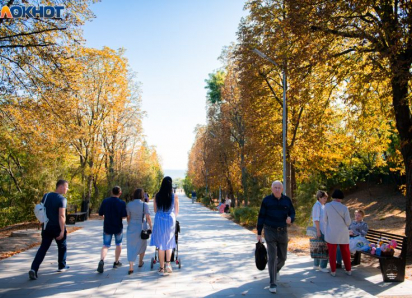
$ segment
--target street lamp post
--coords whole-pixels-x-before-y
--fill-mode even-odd
[[[285,64],[282,68],[283,94],[283,119],[282,123],[283,137],[283,169],[284,193],[286,196],[287,188],[287,164],[286,160],[287,152],[287,98],[286,96],[287,86],[286,69]],[[270,62],[275,65],[275,66],[280,68],[279,64],[277,63],[272,59],[260,51],[255,48],[251,50],[264,59]]]

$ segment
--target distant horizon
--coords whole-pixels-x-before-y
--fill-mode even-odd
[[[141,110],[146,113],[141,122],[146,143],[155,147],[164,169],[185,169],[188,163],[188,153],[191,149],[195,139],[195,127],[206,124],[206,97],[205,80],[211,72],[222,67],[222,62],[218,59],[224,48],[237,40],[237,30],[242,17],[248,14],[243,9],[246,0],[199,0],[195,1],[179,0],[170,1],[166,0],[147,1],[141,0],[126,0],[120,5],[118,1],[106,1],[98,2],[90,6],[96,17],[90,22],[86,22],[83,27],[86,46],[98,49],[107,46],[115,50],[121,48],[125,49],[124,57],[128,59],[128,67],[137,74],[136,81],[140,82],[141,100]]]
[[[163,172],[164,172],[164,176],[168,176],[172,178],[172,180],[178,179],[179,178],[184,179],[187,171],[186,169],[164,169]]]

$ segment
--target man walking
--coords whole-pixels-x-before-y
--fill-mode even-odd
[[[287,257],[288,238],[287,229],[287,225],[292,223],[295,218],[295,211],[291,199],[282,193],[283,189],[283,184],[279,181],[274,181],[272,184],[272,194],[264,198],[262,202],[258,218],[257,229],[257,241],[261,241],[262,230],[264,227],[264,233],[267,244],[268,256],[268,266],[270,278],[270,283],[269,292],[276,293],[277,288],[276,281],[279,280],[279,272],[284,265]]]
[[[193,205],[196,200],[196,193],[194,189],[192,192],[192,199],[191,197],[192,201],[192,203]]]
[[[66,239],[67,233],[65,225],[66,218],[65,214],[67,203],[66,197],[62,197],[68,192],[68,182],[65,180],[58,180],[56,184],[56,188],[55,192],[51,192],[44,195],[42,201],[46,209],[46,213],[48,220],[45,229],[42,223],[42,241],[40,246],[32,263],[29,273],[29,278],[35,281],[38,277],[37,273],[42,262],[54,238],[58,248],[58,272],[63,272],[69,268],[66,264],[67,248]]]
[[[123,265],[119,260],[121,252],[122,244],[123,232],[123,226],[122,219],[127,217],[126,205],[124,201],[119,198],[122,194],[120,186],[115,186],[112,190],[112,197],[104,199],[99,210],[99,215],[104,217],[103,240],[103,246],[101,252],[101,259],[98,265],[97,271],[100,273],[104,273],[104,260],[111,245],[113,234],[115,237],[115,242],[116,246],[115,253],[115,261],[112,268],[117,268]]]

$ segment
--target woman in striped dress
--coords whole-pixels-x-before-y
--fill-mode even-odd
[[[153,202],[154,210],[156,214],[154,222],[153,230],[150,245],[158,248],[160,268],[158,272],[160,276],[172,272],[170,261],[172,249],[176,247],[175,234],[176,217],[177,217],[179,210],[179,205],[178,196],[173,193],[172,180],[170,177],[165,177],[162,182],[159,192],[157,193]],[[166,260],[166,267],[165,264],[165,258]]]

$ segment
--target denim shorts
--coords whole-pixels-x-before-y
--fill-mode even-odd
[[[116,246],[120,246],[122,244],[123,234],[124,233],[115,234],[107,234],[103,232],[103,246],[108,247],[108,249],[111,245],[113,235],[115,236],[115,242]]]

